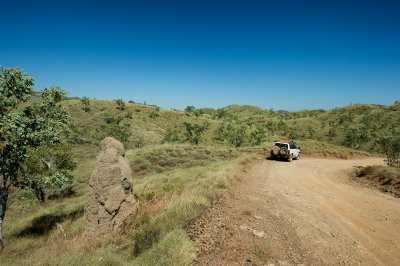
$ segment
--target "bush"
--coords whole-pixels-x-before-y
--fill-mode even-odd
[[[201,109],[197,109],[193,111],[193,113],[196,117],[197,118],[203,114],[204,114],[204,111]]]
[[[125,118],[130,119],[132,119],[133,113],[130,111],[129,110],[125,116]]]
[[[114,116],[114,115],[109,113],[105,113],[104,115],[105,123],[108,124],[119,124],[123,119],[123,117],[119,116]]]
[[[132,134],[130,130],[130,124],[126,123],[122,124],[124,125],[116,124],[110,124],[102,125],[96,130],[97,134],[92,137],[99,142],[105,138],[106,137],[112,137],[118,140],[124,144],[126,145],[130,140],[130,138]]]
[[[400,167],[400,137],[398,136],[386,136],[379,138],[378,143],[380,147],[381,151],[385,153],[387,159],[387,163],[389,166]]]
[[[125,108],[125,102],[121,99],[116,99],[118,100],[114,100],[117,105],[117,109],[120,109],[122,112]]]
[[[189,117],[190,113],[192,113],[195,109],[195,107],[193,106],[187,106],[185,110],[186,115],[188,115]]]
[[[85,112],[90,111],[90,105],[89,98],[85,97],[84,96],[81,100],[81,101],[83,105],[83,109]]]
[[[230,123],[225,126],[226,125],[222,125],[215,130],[214,133],[214,138],[217,140],[223,141],[227,141],[229,143],[234,145],[234,147],[239,147],[243,145],[246,141],[246,128],[242,125],[237,125]],[[260,127],[259,131],[256,130],[251,138],[251,141],[255,143],[261,142],[261,139],[263,139],[263,133],[261,127]]]
[[[256,146],[260,145],[263,140],[264,140],[266,136],[266,132],[264,128],[261,126],[257,126],[257,128],[253,131],[250,134],[249,138],[249,142],[252,146]]]
[[[185,135],[187,141],[191,142],[190,143],[198,145],[201,139],[201,136],[206,129],[206,126],[195,123],[184,122],[183,124],[185,127],[186,131],[184,135]]]
[[[150,112],[149,117],[153,119],[158,117],[159,115],[159,113],[155,110],[154,110]]]
[[[180,142],[180,138],[178,132],[176,130],[172,129],[168,129],[161,143],[176,143]]]

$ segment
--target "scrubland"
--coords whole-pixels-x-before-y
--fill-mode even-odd
[[[354,105],[327,111],[320,110],[295,112],[286,114],[256,107],[232,105],[219,110],[203,109],[199,115],[189,112],[162,109],[155,106],[127,102],[124,109],[117,109],[114,101],[90,99],[90,110],[84,111],[80,99],[69,99],[62,104],[71,114],[69,125],[72,131],[67,141],[72,145],[77,167],[73,172],[73,180],[61,193],[42,204],[37,203],[29,191],[19,195],[18,200],[10,209],[4,224],[4,236],[7,245],[0,256],[0,265],[100,265],[123,264],[146,265],[164,264],[169,265],[186,265],[192,263],[196,255],[194,247],[186,233],[187,228],[227,190],[238,180],[240,170],[249,162],[266,158],[275,139],[288,138],[296,140],[302,151],[302,155],[345,159],[381,153],[376,139],[383,134],[398,134],[397,126],[400,122],[400,103],[389,106],[363,105]],[[98,143],[104,134],[114,134],[123,141],[132,171],[134,196],[141,202],[137,219],[122,229],[121,234],[115,234],[93,243],[86,243],[82,236],[84,229],[87,184],[95,163],[95,158],[98,151]],[[369,179],[390,180],[398,183],[398,169],[383,167],[361,169],[358,175]],[[189,130],[185,123],[196,126]],[[205,127],[197,136],[196,130]]]

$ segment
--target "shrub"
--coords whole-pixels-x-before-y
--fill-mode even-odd
[[[242,146],[245,142],[246,138],[246,130],[244,126],[242,125],[240,125],[228,124],[227,129],[225,134],[227,141],[235,146],[233,147],[238,147]]]
[[[249,142],[252,146],[256,146],[260,145],[263,140],[264,140],[266,136],[266,132],[264,128],[261,126],[257,126],[257,128],[251,132],[249,138]]]
[[[117,105],[117,109],[120,109],[122,112],[125,108],[125,102],[121,99],[116,99],[118,100],[114,100]]]
[[[204,114],[204,111],[201,109],[197,109],[193,111],[193,113],[196,117],[197,118],[203,114]]]
[[[85,97],[84,96],[81,100],[81,101],[83,105],[83,109],[85,112],[90,111],[90,103],[89,98]]]
[[[105,113],[104,117],[106,125],[107,124],[119,124],[123,119],[123,117],[119,116],[114,116],[114,115],[109,113]]]
[[[30,150],[27,157],[25,174],[29,176],[29,185],[39,202],[44,202],[49,194],[51,193],[56,195],[60,193],[66,184],[70,183],[72,176],[70,171],[74,170],[76,168],[76,164],[72,156],[71,147],[64,143],[53,145],[47,147],[43,146],[36,149]]]
[[[183,124],[185,127],[186,131],[184,134],[186,138],[186,140],[193,144],[194,144],[198,145],[201,139],[201,136],[206,129],[206,126],[196,123],[184,122]]]
[[[150,112],[149,117],[153,119],[158,117],[159,115],[159,113],[155,110],[154,110]]]
[[[174,143],[180,142],[180,138],[178,132],[176,130],[172,129],[168,129],[163,139],[162,138],[162,143],[167,143],[165,142]]]
[[[384,152],[387,158],[387,163],[389,166],[400,167],[400,137],[398,136],[384,136],[380,138],[379,137],[378,143],[382,152]]]
[[[130,119],[132,119],[133,113],[130,111],[128,111],[125,116],[125,118]]]
[[[330,140],[332,140],[334,136],[335,138],[337,135],[337,130],[336,126],[334,126],[330,128],[328,132],[328,136]]]
[[[122,125],[113,123],[114,124],[109,124],[101,125],[96,131],[97,135],[94,135],[93,138],[99,142],[105,138],[106,137],[112,137],[120,141],[124,144],[126,145],[129,141],[132,134],[130,130],[130,124],[126,123]]]
[[[189,116],[191,112],[192,113],[195,109],[195,107],[193,106],[187,106],[185,110],[185,114]]]

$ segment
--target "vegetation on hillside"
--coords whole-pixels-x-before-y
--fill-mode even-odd
[[[17,68],[12,69],[6,68],[0,68],[0,183],[0,203],[1,207],[0,218],[0,241],[1,249],[5,248],[2,233],[4,219],[7,211],[19,196],[19,193],[25,189],[30,189],[34,191],[39,201],[43,202],[46,198],[48,191],[59,192],[69,180],[69,170],[73,170],[74,164],[73,159],[67,154],[71,151],[61,150],[56,147],[62,142],[68,129],[67,122],[70,114],[58,103],[66,98],[67,92],[57,87],[45,88],[41,94],[40,100],[24,107],[22,111],[17,111],[21,104],[28,101],[33,89],[33,78],[22,72]],[[57,159],[61,156],[68,159],[68,167]]]
[[[121,99],[112,101],[90,99],[86,97],[65,99],[65,91],[55,87],[40,93],[32,92],[33,81],[19,72],[15,72],[23,86],[21,94],[5,90],[7,83],[2,81],[0,110],[2,114],[0,147],[2,153],[1,166],[3,170],[10,156],[19,156],[15,166],[9,167],[9,173],[16,169],[15,176],[6,176],[12,183],[10,193],[19,192],[14,204],[9,209],[4,234],[8,244],[0,257],[0,264],[105,264],[190,264],[196,256],[193,247],[185,232],[188,226],[234,183],[238,176],[238,169],[261,153],[264,159],[275,139],[293,139],[301,146],[302,154],[346,159],[355,156],[368,156],[369,152],[385,154],[389,165],[399,166],[399,142],[400,104],[396,103],[390,106],[354,105],[328,111],[320,110],[293,112],[278,112],[251,106],[233,105],[218,109],[187,107],[184,111],[163,109],[153,105],[140,104],[133,101],[125,102]],[[124,234],[102,239],[92,245],[86,245],[82,238],[84,227],[85,195],[100,141],[108,135],[121,141],[127,150],[126,155],[130,162],[133,178],[133,193],[140,203],[139,217],[124,229]],[[362,176],[390,176],[390,180],[396,180],[394,168],[365,169]]]

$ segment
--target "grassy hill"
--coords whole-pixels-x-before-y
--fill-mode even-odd
[[[279,138],[288,138],[296,140],[311,139],[349,147],[358,150],[377,152],[376,138],[386,134],[398,134],[398,125],[400,121],[400,104],[396,103],[389,106],[383,106],[362,104],[338,108],[329,111],[319,110],[311,110],[295,112],[286,114],[269,110],[264,110],[258,107],[233,105],[217,110],[209,109],[197,117],[192,113],[187,113],[183,111],[167,110],[153,106],[131,103],[127,103],[124,110],[118,110],[114,101],[100,100],[90,100],[90,111],[85,112],[79,99],[70,99],[63,104],[71,114],[71,121],[70,126],[75,134],[77,143],[95,147],[98,141],[93,137],[101,131],[101,126],[107,123],[107,117],[120,117],[119,125],[126,123],[130,125],[129,130],[132,134],[131,140],[125,144],[130,148],[156,144],[160,143],[169,129],[174,130],[183,138],[185,131],[184,122],[206,124],[207,128],[203,134],[199,144],[231,146],[225,141],[218,141],[215,137],[215,130],[222,125],[230,123],[243,126],[247,136],[259,126],[265,130],[266,136],[262,141],[272,141]],[[367,135],[363,140],[352,143],[346,142],[346,135],[353,130],[357,133],[361,132]],[[245,142],[240,146],[247,146],[250,144]],[[157,115],[152,117],[152,113]]]
[[[378,136],[385,134],[396,134],[400,118],[400,103],[389,106],[363,105],[353,105],[328,111],[318,110],[283,113],[251,106],[232,105],[221,109],[203,109],[200,113],[171,110],[135,103],[126,103],[124,110],[118,109],[115,101],[90,99],[90,111],[84,111],[80,99],[73,98],[61,103],[71,115],[70,123],[71,133],[68,139],[72,146],[78,166],[74,171],[72,183],[61,195],[39,205],[29,192],[24,192],[10,209],[4,225],[4,235],[7,247],[0,256],[0,265],[29,264],[47,264],[69,265],[73,264],[106,265],[123,263],[134,264],[155,264],[161,261],[167,264],[187,264],[192,262],[195,255],[193,247],[185,232],[192,222],[214,202],[238,179],[240,171],[251,160],[264,159],[274,139],[289,138],[296,140],[302,148],[303,155],[330,156],[346,159],[356,155],[366,156],[370,152],[378,152],[375,143]],[[117,133],[119,137],[130,136],[123,140],[132,169],[134,193],[141,205],[138,219],[126,229],[125,235],[102,239],[88,246],[81,237],[84,229],[87,184],[94,166],[99,142],[102,136]],[[198,145],[189,144],[185,123],[205,127]],[[357,145],[346,143],[346,135],[352,130],[368,132],[369,138]],[[168,132],[176,135],[179,140],[174,143],[162,143]],[[259,143],[254,140],[263,135]],[[37,100],[37,94],[30,100]],[[238,143],[237,138],[244,138]]]

